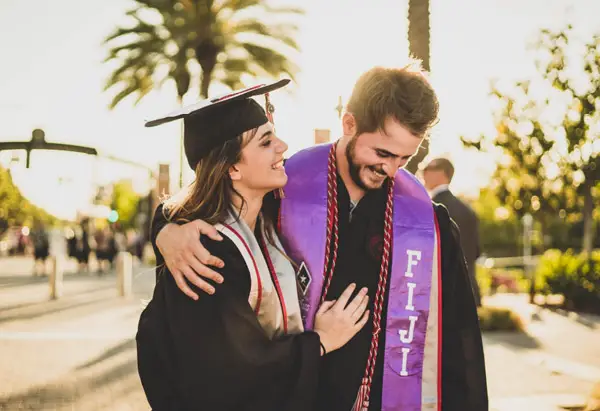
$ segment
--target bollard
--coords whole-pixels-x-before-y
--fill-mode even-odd
[[[50,294],[50,298],[54,300],[62,297],[63,293],[63,281],[64,263],[64,259],[59,256],[51,256],[51,271],[49,277]]]
[[[133,260],[132,255],[128,252],[119,252],[117,259],[117,264],[116,268],[117,274],[117,291],[119,296],[124,297],[129,297],[132,293],[132,282]]]

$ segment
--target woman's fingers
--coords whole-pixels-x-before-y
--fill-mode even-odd
[[[334,304],[335,304],[336,300],[332,300],[330,301],[324,301],[322,305],[319,308],[317,312],[317,314],[322,314],[329,310]]]
[[[348,302],[350,298],[356,287],[356,284],[352,283],[347,287],[338,299],[336,303],[333,308],[337,310],[338,311],[342,311],[345,309]]]
[[[360,307],[363,302],[364,297],[368,294],[367,293],[368,289],[364,286],[359,292],[346,307],[346,311],[351,315]]]
[[[368,310],[366,311],[365,311],[363,315],[360,319],[355,325],[354,327],[355,332],[357,332],[361,330],[367,322],[369,318],[369,315],[370,311]]]
[[[359,320],[364,313],[367,308],[369,299],[368,295],[364,295],[360,302],[353,312],[351,314],[352,318],[355,322]]]

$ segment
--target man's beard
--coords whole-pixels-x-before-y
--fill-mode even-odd
[[[383,170],[381,167],[369,166],[365,166],[361,167],[355,160],[355,147],[357,139],[357,135],[351,139],[346,148],[346,155],[348,163],[349,171],[350,176],[353,182],[361,189],[365,191],[376,190],[380,188],[385,182],[388,178],[384,178],[384,183],[376,187],[368,186],[361,178],[360,173],[361,169],[368,169],[375,173],[375,170],[379,171],[383,174]]]
[[[357,136],[354,136],[347,145],[346,150],[346,156],[348,161],[349,171],[351,178],[356,185],[361,189],[366,191],[370,189],[368,186],[366,186],[360,177],[360,166],[355,163],[354,156],[354,151],[357,139]]]

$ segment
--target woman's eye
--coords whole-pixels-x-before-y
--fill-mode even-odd
[[[270,146],[270,145],[272,141],[272,140],[269,139],[267,140],[261,144],[262,147],[266,147]]]

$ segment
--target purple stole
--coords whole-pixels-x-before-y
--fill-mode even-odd
[[[383,379],[382,411],[401,411],[429,409],[436,410],[440,403],[440,342],[441,317],[438,313],[441,306],[439,272],[439,254],[437,226],[432,203],[426,191],[413,175],[401,169],[395,177],[393,213],[392,258],[388,281],[390,289],[387,305],[386,332]],[[289,256],[299,265],[298,282],[304,296],[301,302],[302,316],[306,329],[313,329],[315,315],[319,305],[324,280],[327,210],[327,174],[328,156],[331,144],[312,147],[297,153],[286,161],[285,167],[289,178],[281,204],[279,223],[282,243]]]

